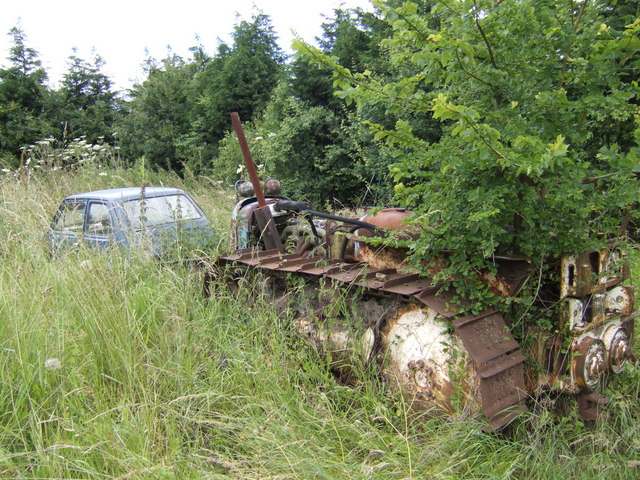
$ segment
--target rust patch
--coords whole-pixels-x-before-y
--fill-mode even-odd
[[[597,420],[602,413],[602,407],[609,403],[609,398],[601,394],[594,392],[582,393],[578,395],[578,413],[582,420],[592,422]]]
[[[561,278],[560,293],[561,297],[571,296],[580,297],[607,289],[627,279],[629,275],[629,268],[622,260],[623,256],[618,250],[593,251],[574,256],[564,256],[561,261]]]
[[[493,293],[497,294],[504,297],[508,296],[511,290],[511,286],[507,282],[506,280],[502,278],[497,276],[491,272],[484,272],[481,276],[483,283],[487,284]]]
[[[618,314],[620,313],[628,315],[632,313],[634,308],[634,286],[617,286],[606,292],[605,305],[605,310],[607,314]]]
[[[407,273],[415,273],[416,271],[410,269],[407,259],[406,251],[389,247],[375,246],[377,247],[370,246],[365,243],[360,241],[358,244],[356,259],[359,261],[368,263],[373,268],[395,268]]]
[[[381,269],[388,268],[392,268],[396,269],[400,272],[407,274],[418,273],[418,270],[412,267],[408,261],[408,253],[406,249],[378,246],[371,246],[360,240],[356,240],[355,258],[359,261],[367,263],[373,268],[377,268]],[[433,257],[428,261],[422,263],[426,276],[433,277],[445,268],[445,257]]]
[[[409,390],[412,394],[410,408],[416,411],[420,411],[439,410],[452,415],[456,413],[452,403],[452,397],[455,391],[451,383],[437,374],[433,367],[422,359],[414,361],[410,361],[407,365],[408,369],[405,373],[405,384],[413,387]]]
[[[483,272],[480,276],[481,281],[487,285],[494,294],[504,297],[516,294],[524,283],[529,274],[531,264],[527,261],[514,259],[501,259],[496,261],[497,265],[497,273],[493,273],[488,271]]]
[[[375,214],[363,216],[359,220],[384,229],[398,232],[402,232],[401,236],[408,238],[415,237],[416,233],[412,225],[405,221],[413,215],[413,212],[400,208],[388,208],[380,211]],[[371,236],[371,233],[365,229],[360,229],[356,231],[358,236]]]
[[[394,313],[388,315],[385,322],[381,332],[384,337],[388,336],[390,330],[397,324],[399,319],[406,313],[413,311],[419,310],[420,308],[418,305],[411,303],[404,305],[400,306],[396,309]]]
[[[480,380],[480,389],[483,412],[489,421],[490,427],[495,430],[502,428],[513,420],[521,413],[527,410],[523,402],[527,395],[524,374],[524,363],[525,359],[513,337],[508,330],[501,314],[497,312],[487,311],[478,315],[455,318],[452,322],[459,336],[474,362],[476,372]]]

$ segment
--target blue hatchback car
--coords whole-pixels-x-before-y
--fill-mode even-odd
[[[213,245],[214,235],[209,221],[202,210],[192,198],[181,189],[162,187],[131,187],[96,191],[72,195],[64,199],[53,219],[50,232],[50,238],[52,253],[60,248],[84,244],[90,249],[101,250],[113,245],[124,248],[141,247],[153,254],[159,256],[179,244],[202,248]]]

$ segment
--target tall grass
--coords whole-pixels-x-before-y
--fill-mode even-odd
[[[640,460],[639,373],[631,368],[607,387],[609,421],[591,429],[580,423],[569,401],[561,413],[545,404],[563,401],[548,397],[508,432],[488,435],[476,421],[411,420],[400,398],[390,394],[374,372],[362,371],[363,380],[353,387],[339,384],[311,346],[291,332],[289,325],[266,299],[231,296],[222,285],[216,285],[212,299],[203,299],[200,274],[188,267],[170,266],[124,253],[99,255],[83,252],[49,260],[45,232],[61,198],[75,192],[141,183],[140,171],[112,170],[101,176],[93,169],[82,169],[72,174],[51,173],[22,178],[8,175],[0,178],[0,478],[121,478],[364,479],[637,478],[640,470],[633,462]],[[172,175],[145,173],[144,182],[187,188],[225,237],[232,199],[207,179],[180,179]]]

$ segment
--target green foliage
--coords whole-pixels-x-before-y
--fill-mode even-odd
[[[211,162],[218,150],[218,143],[230,128],[230,112],[239,111],[244,121],[249,119],[266,104],[281,72],[282,57],[268,16],[259,13],[251,22],[242,21],[234,27],[232,47],[222,43],[213,57],[208,57],[201,45],[192,49],[194,56],[192,62],[172,54],[160,62],[150,59],[147,63],[148,76],[145,81],[133,88],[127,107],[127,115],[117,124],[118,140],[124,156],[132,161],[144,156],[150,166],[164,168],[183,173],[186,168],[199,172],[212,170]],[[216,178],[225,178],[228,172],[216,172]]]
[[[535,259],[576,252],[603,245],[610,236],[617,234],[623,217],[637,199],[637,186],[632,171],[638,168],[638,83],[628,73],[638,69],[639,21],[618,30],[606,24],[602,13],[609,13],[605,2],[523,1],[514,2],[467,1],[453,2],[431,2],[422,6],[407,1],[394,8],[383,2],[375,2],[393,29],[393,35],[382,43],[397,74],[393,79],[367,71],[354,73],[330,56],[301,44],[318,62],[333,69],[334,83],[343,98],[364,107],[376,105],[398,119],[394,125],[371,123],[375,138],[394,161],[391,169],[398,201],[415,211],[422,237],[410,245],[417,263],[443,250],[454,251],[443,277],[454,274],[460,283],[471,280],[479,268],[492,268],[492,256],[503,253],[522,254]],[[432,117],[441,123],[442,135],[434,140],[419,134],[410,119]]]
[[[328,18],[322,25],[323,31],[322,37],[318,39],[319,48],[325,53],[335,57],[341,65],[355,71],[364,71],[368,69],[381,73],[388,69],[388,63],[381,49],[380,41],[388,36],[391,30],[388,24],[375,13],[366,12],[359,8],[354,9],[335,9],[332,18]]]
[[[270,146],[265,163],[276,168],[271,172],[283,181],[286,194],[298,198],[305,198],[317,206],[351,205],[389,200],[386,161],[372,141],[371,133],[361,127],[365,110],[346,105],[343,99],[334,94],[331,82],[331,69],[302,55],[297,55],[291,65],[291,77],[288,90],[283,87],[275,93],[266,111],[265,120],[269,125],[269,131],[278,137],[264,143]],[[354,68],[375,68],[382,72],[387,62],[380,53],[379,41],[390,29],[376,15],[359,10],[335,9],[334,16],[323,23],[323,35],[318,40],[322,53],[331,57],[341,64]]]
[[[366,69],[384,70],[387,63],[380,51],[379,42],[389,31],[388,25],[373,14],[358,9],[350,10],[336,9],[333,13],[333,17],[329,18],[322,24],[323,34],[318,40],[319,47],[323,53],[335,57],[340,64],[357,71],[362,71]],[[314,106],[319,106],[332,109],[335,113],[344,117],[344,102],[334,95],[331,77],[331,69],[312,62],[305,56],[297,55],[291,65],[291,77],[292,95]]]
[[[215,145],[231,127],[230,114],[237,111],[244,121],[251,121],[256,113],[265,107],[278,82],[282,71],[283,55],[276,41],[276,36],[269,17],[261,13],[254,16],[251,21],[242,21],[233,28],[233,46],[220,45],[217,54],[194,79],[192,94],[195,102],[193,113],[193,130],[200,144],[206,146],[207,155],[215,154]]]
[[[171,55],[158,64],[151,59],[148,63],[148,76],[141,84],[135,85],[130,94],[130,100],[127,105],[127,114],[116,124],[117,138],[124,157],[132,161],[144,156],[155,167],[182,172],[184,163],[199,156],[199,152],[191,137],[191,111],[193,107],[193,99],[191,89],[194,75],[202,68],[201,64],[188,62],[176,55]]]
[[[9,54],[10,67],[0,69],[0,152],[9,166],[15,166],[20,155],[20,148],[26,144],[34,142],[54,132],[54,128],[49,120],[45,115],[48,103],[48,93],[45,87],[47,77],[35,50],[27,46],[25,33],[20,27],[14,27],[8,32],[14,41]]]
[[[12,67],[0,70],[0,152],[4,159],[2,163],[10,167],[16,167],[22,154],[22,150],[44,138],[52,137],[61,142],[66,142],[68,138],[86,137],[92,143],[113,141],[112,126],[121,104],[111,89],[111,82],[100,70],[105,64],[97,54],[91,64],[74,55],[70,57],[69,71],[65,74],[61,88],[57,91],[51,90],[46,84],[47,76],[35,50],[26,46],[26,34],[18,27],[13,27],[10,32],[14,42],[9,57]]]
[[[112,126],[115,122],[119,104],[116,95],[111,89],[111,80],[101,71],[104,66],[104,61],[99,55],[95,55],[92,64],[74,55],[69,57],[68,71],[64,76],[59,92],[61,104],[60,113],[58,113],[59,123],[64,125],[64,138],[84,136],[92,143],[102,139],[112,143],[113,135]]]
[[[329,110],[321,107],[309,107],[304,103],[291,99],[286,105],[284,119],[273,136],[267,138],[268,145],[264,153],[264,162],[273,168],[273,175],[280,179],[287,194],[294,198],[307,200],[314,205],[320,206],[353,203],[363,184],[354,169],[359,157],[358,146],[348,124]]]
[[[361,152],[351,125],[329,109],[317,106],[311,107],[306,103],[287,95],[286,87],[281,87],[264,115],[245,128],[254,161],[258,164],[263,177],[273,176],[279,179],[283,187],[283,194],[291,198],[308,201],[317,208],[332,207],[356,203],[357,196],[362,194],[363,179],[359,175],[356,167],[361,160]],[[229,133],[222,142],[219,154],[214,162],[212,174],[231,183],[246,173],[243,169],[244,164],[235,133]]]
[[[292,89],[294,95],[315,105],[331,109],[348,127],[349,134],[358,147],[358,154],[349,167],[360,180],[355,197],[364,198],[368,205],[389,205],[393,203],[393,180],[389,174],[389,165],[395,161],[390,152],[380,149],[374,140],[374,131],[369,130],[368,126],[391,128],[399,118],[409,121],[416,136],[432,141],[438,138],[440,129],[437,121],[405,110],[392,112],[385,104],[385,98],[372,92],[368,102],[354,103],[347,93],[346,84],[340,85],[346,89],[333,92],[338,83],[335,77],[332,83],[329,73],[340,70],[346,72],[359,71],[368,77],[373,75],[381,79],[399,77],[405,73],[406,67],[394,67],[388,60],[388,50],[380,41],[391,34],[391,26],[377,15],[357,10],[335,10],[335,17],[323,24],[324,34],[319,41],[319,50],[299,41],[294,44],[298,53],[294,63]]]

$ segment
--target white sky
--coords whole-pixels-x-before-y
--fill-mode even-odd
[[[146,57],[145,49],[156,59],[165,58],[170,45],[172,52],[190,59],[189,48],[197,44],[196,35],[209,55],[216,53],[219,39],[229,42],[233,27],[239,20],[250,20],[256,7],[269,16],[279,37],[278,43],[285,52],[291,52],[291,42],[295,32],[304,39],[311,42],[322,33],[321,24],[324,20],[322,15],[332,17],[334,8],[346,8],[361,7],[367,10],[373,10],[368,0],[140,0],[3,0],[0,9],[0,66],[9,67],[8,56],[12,40],[7,32],[19,22],[27,38],[27,46],[37,50],[52,86],[57,87],[67,68],[67,60],[75,47],[79,57],[89,61],[93,59],[93,49],[107,62],[102,71],[112,79],[115,90],[127,88],[135,81],[143,81],[144,75],[140,66]]]

